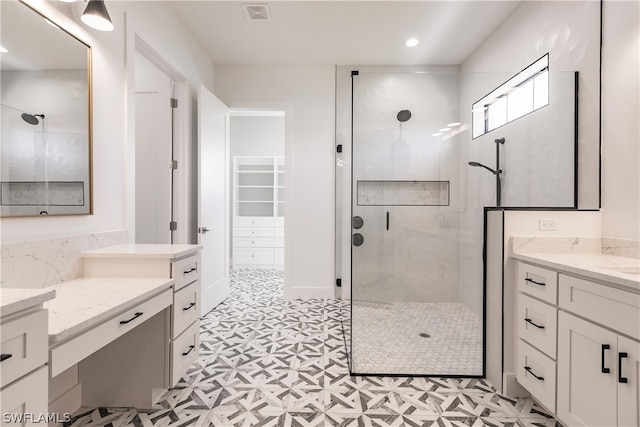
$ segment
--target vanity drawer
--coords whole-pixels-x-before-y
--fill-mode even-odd
[[[175,338],[179,335],[192,323],[199,318],[200,310],[200,281],[198,280],[179,290],[174,293],[173,314],[173,319],[172,338]]]
[[[560,274],[559,282],[559,305],[561,309],[571,312],[630,336],[636,339],[640,339],[640,295],[601,284],[563,274]]]
[[[198,357],[199,353],[199,322],[195,322],[190,326],[177,338],[171,344],[171,371],[170,375],[171,381],[171,386],[175,386],[182,376]]]
[[[520,291],[540,299],[554,305],[557,303],[558,273],[554,271],[528,264],[519,262],[517,269],[517,279],[518,287]]]
[[[189,257],[172,262],[171,267],[171,277],[175,279],[175,289],[176,291],[200,278],[200,253]]]
[[[149,299],[121,312],[113,317],[100,323],[88,330],[80,333],[59,344],[51,343],[49,352],[50,376],[54,377],[82,360],[107,344],[111,342],[171,305],[173,301],[173,290],[170,288]]]
[[[48,412],[48,383],[47,368],[43,365],[41,368],[29,374],[25,377],[3,388],[0,394],[0,407],[2,410],[2,416],[5,417],[5,414],[44,414]],[[5,424],[4,418],[1,423],[3,425],[20,426],[28,425],[39,426],[37,425],[47,426],[46,422],[41,424],[37,423],[15,424],[9,423]]]
[[[518,337],[526,341],[553,359],[556,360],[557,326],[557,309],[540,301],[521,293],[518,296]]]
[[[532,396],[536,399],[550,411],[555,413],[556,403],[556,362],[552,360],[539,351],[522,340],[518,340],[517,347],[517,381],[530,392]]]
[[[274,242],[274,238],[256,238],[241,237],[237,238],[234,238],[234,247],[245,248],[250,248],[254,247],[261,248],[268,248],[273,247]]]
[[[3,387],[38,367],[47,363],[48,355],[48,314],[46,310],[40,310],[4,323],[0,326],[1,338],[0,351],[4,360],[0,361],[0,387]]]
[[[261,227],[272,228],[274,225],[274,219],[271,217],[233,217],[233,223],[234,227],[256,227],[260,228]]]
[[[240,227],[236,227],[233,231],[234,238],[239,237],[274,237],[274,228],[258,228]]]
[[[266,264],[274,264],[274,249],[272,248],[234,248],[233,257],[233,261],[234,265],[247,264],[257,264],[261,265]]]
[[[284,238],[277,238],[277,236],[274,240],[274,247],[279,248],[284,248]]]

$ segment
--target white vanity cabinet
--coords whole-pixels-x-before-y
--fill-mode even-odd
[[[558,417],[571,426],[640,426],[640,420],[640,365],[640,295],[594,282],[566,275],[560,273],[559,286],[559,302],[561,310],[559,317],[558,336]]]
[[[572,426],[640,426],[640,292],[602,280],[590,280],[528,263],[517,262],[517,348],[516,353],[518,382],[530,392],[533,397],[555,414],[562,423]]]
[[[2,289],[0,295],[2,307],[0,313],[0,411],[3,425],[7,421],[13,425],[29,425],[38,420],[23,418],[24,414],[31,415],[46,414],[48,406],[48,376],[47,367],[48,353],[47,310],[43,309],[43,302],[53,298],[55,292],[48,290],[26,289]],[[7,417],[16,417],[8,420]]]
[[[199,352],[199,334],[201,302],[201,268],[200,245],[174,245],[130,244],[110,247],[85,252],[82,254],[84,261],[84,273],[86,277],[163,277],[175,279],[173,298],[170,333],[171,337],[169,362],[170,370],[168,374],[169,382],[168,387],[174,386],[192,363],[197,359]]]

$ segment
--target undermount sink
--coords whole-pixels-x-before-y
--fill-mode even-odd
[[[627,274],[631,274],[640,275],[640,265],[639,267],[633,266],[603,266],[599,267],[601,268]]]

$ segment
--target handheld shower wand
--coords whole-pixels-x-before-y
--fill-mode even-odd
[[[478,162],[471,161],[468,164],[473,167],[481,167],[489,171],[496,176],[496,206],[501,208],[501,180],[500,175],[502,174],[502,170],[500,168],[500,145],[505,144],[505,138],[499,138],[494,140],[496,144],[496,170],[489,167]]]

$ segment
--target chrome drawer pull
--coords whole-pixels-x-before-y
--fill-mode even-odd
[[[185,311],[189,310],[194,306],[197,304],[194,302],[191,303],[191,304],[186,307],[183,308],[183,311]]]
[[[12,357],[12,354],[1,354],[0,357],[0,362],[4,361]]]
[[[530,319],[528,318],[523,319],[528,323],[539,329],[545,329],[545,327],[541,325],[539,325],[535,323]]]
[[[187,356],[195,347],[194,345],[190,345],[189,350],[186,352],[182,353],[183,356]]]
[[[523,368],[528,372],[534,377],[538,380],[540,381],[544,381],[544,377],[538,376],[534,373],[530,367],[526,366]]]
[[[139,317],[143,315],[143,312],[136,312],[134,316],[130,319],[129,320],[125,320],[118,322],[121,324],[127,324]]]
[[[541,286],[546,286],[546,284],[541,282],[534,281],[534,280],[529,278],[525,278],[525,281]]]

